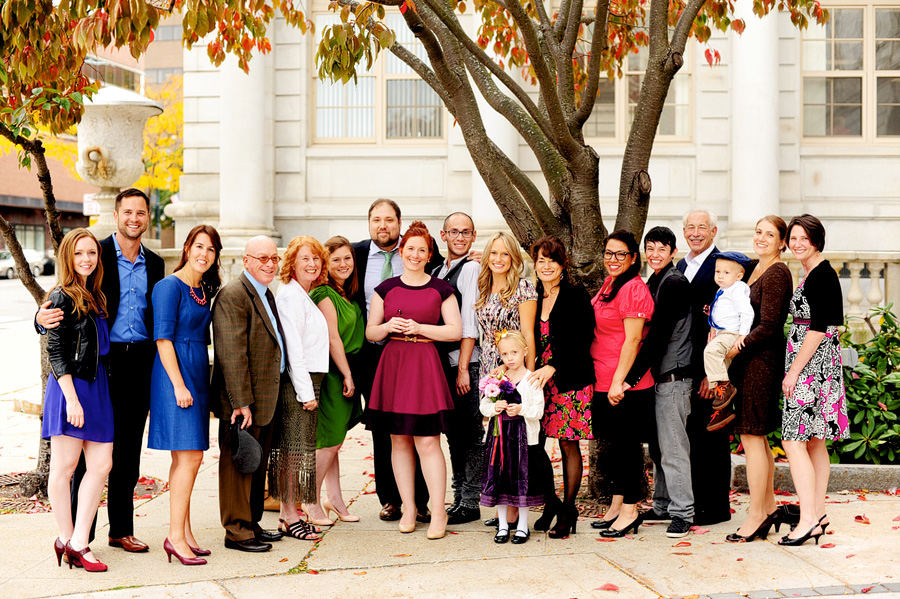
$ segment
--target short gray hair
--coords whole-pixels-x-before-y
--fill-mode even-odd
[[[709,210],[705,209],[693,209],[684,214],[683,219],[683,227],[687,227],[687,221],[690,216],[697,213],[701,213],[705,214],[708,218],[710,229],[717,228],[717,215],[713,212]]]

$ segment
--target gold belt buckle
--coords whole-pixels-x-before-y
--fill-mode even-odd
[[[418,338],[419,337],[406,335],[405,337],[405,341],[407,342],[411,342],[416,343],[418,342]]]

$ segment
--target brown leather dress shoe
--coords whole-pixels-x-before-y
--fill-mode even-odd
[[[400,519],[402,515],[401,508],[398,506],[388,503],[383,505],[382,509],[379,514],[379,518],[384,521],[396,521]]]
[[[132,535],[131,535],[116,539],[109,537],[109,546],[121,548],[128,552],[135,552],[133,553],[145,552],[149,550],[149,546]]]

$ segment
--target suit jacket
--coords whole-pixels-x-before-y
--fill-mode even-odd
[[[242,274],[225,285],[218,293],[212,308],[212,316],[215,346],[215,356],[210,395],[211,410],[216,417],[223,420],[230,419],[233,410],[246,406],[251,408],[254,426],[266,426],[271,422],[275,413],[279,397],[281,352],[273,325],[259,296],[246,276]]]
[[[590,297],[583,287],[563,280],[560,285],[558,295],[549,316],[550,344],[553,356],[549,363],[556,369],[554,380],[561,393],[579,390],[595,383],[595,372],[590,352],[595,326],[595,316]],[[538,293],[537,317],[535,321],[534,335],[538,345],[537,354],[541,355],[545,348],[541,345],[540,318],[544,298],[542,293]]]
[[[368,314],[366,308],[365,285],[365,275],[372,239],[367,239],[352,244],[356,264],[358,288],[356,294],[350,299],[360,305],[364,321],[367,323]],[[432,272],[434,268],[442,263],[444,259],[440,252],[436,240],[432,237],[432,243],[433,251],[432,256],[426,267],[426,272]]]
[[[101,288],[106,297],[108,317],[108,326],[111,331],[116,318],[120,300],[120,285],[117,258],[113,234],[99,242],[101,247],[101,260],[104,272]],[[163,259],[147,248],[143,247],[148,280],[146,298],[147,309],[144,316],[144,321],[150,340],[154,340],[154,323],[151,297],[154,286],[165,277],[165,264]]]
[[[690,283],[691,291],[692,321],[692,341],[693,349],[691,363],[691,369],[694,380],[698,382],[706,377],[704,366],[703,353],[707,343],[709,328],[706,310],[714,298],[718,287],[714,279],[715,266],[716,260],[712,256],[719,250],[713,245],[713,250],[703,263],[694,278]],[[678,270],[684,273],[687,265],[686,261],[683,257],[677,264]]]

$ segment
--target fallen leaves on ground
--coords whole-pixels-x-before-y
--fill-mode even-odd
[[[820,546],[820,548],[824,549],[828,549],[836,547],[834,543],[827,543]]]
[[[412,555],[410,554],[395,554],[391,557],[409,557]]]
[[[693,555],[691,552],[673,552],[672,555],[688,556]]]
[[[709,530],[698,526],[692,526],[690,530],[694,534],[701,535],[710,532]]]
[[[611,591],[615,591],[615,592],[619,591],[619,587],[616,585],[611,583],[607,583],[603,585],[594,589],[595,590]]]
[[[846,557],[847,559],[851,558],[855,556],[855,554],[850,554],[846,555]]]
[[[870,524],[870,520],[868,518],[865,514],[861,514],[863,515],[859,515],[855,516],[854,521],[861,524],[866,524],[866,525]]]
[[[611,538],[609,538],[599,537],[594,540],[601,542],[615,542],[616,540],[617,539]]]
[[[288,561],[288,557],[287,559],[286,557],[279,560],[279,563],[283,563]]]
[[[677,543],[672,546],[677,548],[680,547],[686,547],[691,546],[691,543],[686,541],[684,541]]]

